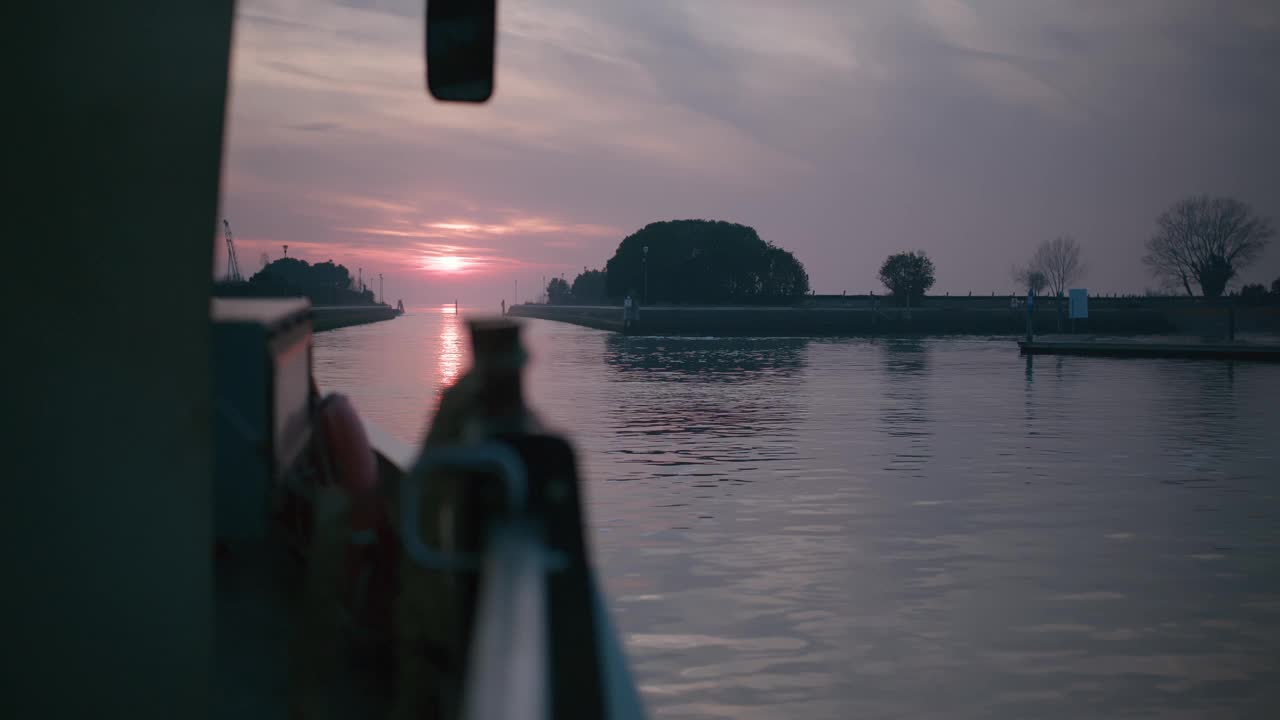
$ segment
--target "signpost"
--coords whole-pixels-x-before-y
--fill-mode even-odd
[[[1032,342],[1034,333],[1034,305],[1035,295],[1034,290],[1029,289],[1027,294],[1026,309],[1026,343]]]
[[[1077,318],[1084,319],[1088,319],[1088,294],[1086,289],[1069,289],[1069,317],[1071,321],[1071,329],[1074,334],[1075,328],[1075,321]]]

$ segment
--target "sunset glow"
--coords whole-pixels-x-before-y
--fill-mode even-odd
[[[429,270],[436,272],[450,274],[463,272],[467,269],[469,264],[466,259],[458,256],[449,255],[427,257],[424,261],[424,267]]]
[[[468,223],[432,223],[427,226],[429,227],[441,230],[445,230],[463,232],[471,232],[480,229],[479,226]]]
[[[1280,104],[1262,69],[1280,63],[1275,2],[1024,3],[1017,0],[926,0],[860,3],[683,2],[676,18],[665,3],[522,2],[504,4],[495,101],[481,106],[434,102],[422,86],[422,39],[405,17],[421,15],[403,0],[244,0],[238,3],[227,107],[220,213],[234,226],[241,264],[256,272],[262,254],[342,264],[353,274],[384,273],[388,297],[422,305],[449,296],[487,308],[519,291],[536,295],[549,277],[605,265],[624,237],[655,221],[700,217],[745,223],[802,260],[818,293],[880,291],[875,269],[904,243],[929,254],[940,270],[934,292],[1013,292],[1008,270],[1042,237],[1077,235],[1090,262],[1089,290],[1138,289],[1150,281],[1141,246],[1156,215],[1176,197],[1201,190],[1238,195],[1265,216],[1276,217],[1274,119]],[[1270,249],[1240,281],[1270,284],[1280,270],[1280,253]],[[228,255],[220,223],[214,233],[215,276],[225,275]],[[1202,27],[1210,26],[1215,42],[1198,42]]]

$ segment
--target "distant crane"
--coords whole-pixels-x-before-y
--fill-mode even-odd
[[[232,232],[228,220],[224,218],[224,230],[228,256],[226,280],[230,282],[242,282],[243,278],[240,271],[234,245]]]

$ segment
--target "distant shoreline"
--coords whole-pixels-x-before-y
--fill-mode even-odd
[[[722,335],[837,336],[935,334],[970,334],[1024,336],[1026,329],[1026,309],[990,307],[984,308],[929,307],[908,309],[800,305],[793,307],[661,306],[641,308],[639,320],[629,334],[646,335]],[[1209,306],[1172,306],[1161,308],[1091,308],[1088,319],[1076,320],[1075,332],[1111,335],[1172,334],[1225,335],[1231,321],[1229,308]],[[511,307],[511,316],[545,319],[616,332],[623,331],[621,307],[523,304]],[[1280,333],[1280,306],[1236,307],[1234,320],[1237,333]],[[1035,312],[1036,333],[1056,333],[1058,323],[1052,303],[1043,303]],[[1072,323],[1064,318],[1062,332],[1070,332]]]

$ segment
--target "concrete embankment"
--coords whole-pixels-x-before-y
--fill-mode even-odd
[[[526,304],[522,305],[513,305],[507,313],[513,316],[538,318],[569,323],[597,329],[622,332],[623,328],[622,315],[622,308],[609,306],[585,306]]]
[[[1025,312],[1008,309],[879,309],[808,307],[646,307],[641,310],[640,317],[633,330],[635,334],[712,335],[786,335],[798,336],[906,334],[979,334],[1020,335],[1025,333]],[[1163,312],[1148,310],[1107,310],[1093,313],[1087,321],[1077,321],[1077,331],[1113,334],[1156,333],[1172,331]],[[606,330],[622,330],[621,309],[616,307],[521,305],[511,308],[512,315],[561,321]],[[1057,327],[1052,309],[1036,312],[1036,326],[1040,332]]]
[[[1026,311],[1007,308],[928,307],[908,310],[902,308],[874,309],[859,307],[689,307],[660,306],[643,308],[633,334],[818,336],[825,335],[928,334],[979,334],[1021,336],[1026,331]],[[1202,310],[1181,308],[1091,308],[1089,318],[1075,321],[1074,331],[1080,334],[1123,335],[1188,333],[1225,335],[1229,323],[1227,311],[1215,307]],[[560,321],[605,330],[622,331],[622,308],[611,306],[531,305],[512,306],[511,315]],[[1241,308],[1235,311],[1236,332],[1280,332],[1280,308]],[[1055,333],[1059,324],[1052,308],[1046,306],[1035,313],[1036,333]],[[1064,332],[1071,329],[1070,320],[1062,320]]]
[[[312,306],[312,317],[313,331],[317,332],[344,327],[388,320],[397,316],[394,308],[383,305],[374,305],[370,306]]]

